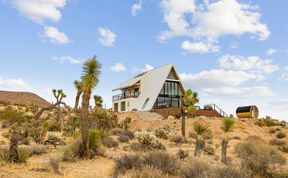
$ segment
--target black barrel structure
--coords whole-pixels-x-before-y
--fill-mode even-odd
[[[253,105],[252,106],[248,106],[238,107],[236,111],[236,114],[238,118],[258,118],[259,114],[259,110],[258,110],[257,106]]]

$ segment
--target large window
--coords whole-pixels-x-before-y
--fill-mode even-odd
[[[179,84],[178,82],[174,82],[166,81],[160,93],[160,95],[176,96],[180,96],[181,94],[181,93],[180,89]]]
[[[180,97],[163,97],[159,96],[156,101],[154,105],[154,108],[162,108],[177,107],[177,108],[180,107]]]

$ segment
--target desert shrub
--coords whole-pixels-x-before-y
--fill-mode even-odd
[[[46,133],[46,131],[43,127],[41,121],[39,121],[33,120],[29,125],[30,129],[29,130],[29,134],[35,142],[35,143],[39,144],[43,143]]]
[[[124,131],[122,128],[114,128],[110,130],[110,134],[113,135],[118,135]]]
[[[134,137],[134,133],[131,131],[127,131],[129,130],[121,132],[119,136],[122,135],[123,135],[129,138],[129,139],[133,139]]]
[[[277,128],[273,127],[274,128],[269,128],[269,133],[275,133],[277,130]]]
[[[29,158],[31,154],[30,152],[29,154],[29,149],[25,148],[19,148],[18,151],[19,162],[17,163],[26,163],[26,162]],[[3,148],[1,149],[0,150],[0,159],[4,161],[9,162],[9,149],[7,148]]]
[[[164,174],[160,171],[152,167],[148,166],[144,166],[141,170],[136,170],[138,169],[133,170],[129,173],[128,178],[168,178],[168,176]]]
[[[241,170],[237,168],[235,168],[231,166],[224,166],[226,167],[222,167],[218,168],[219,167],[214,168],[211,170],[211,174],[210,176],[214,178],[245,178],[247,177],[245,171]]]
[[[206,153],[208,155],[214,155],[215,154],[215,150],[212,146],[208,145],[206,145],[204,149],[204,153]]]
[[[277,133],[276,137],[280,139],[287,137],[286,136],[286,134],[282,132],[278,132],[280,133]]]
[[[49,135],[48,138],[44,143],[44,145],[45,145],[49,144],[54,146],[56,150],[57,146],[58,145],[64,144],[63,140],[58,137],[54,135]]]
[[[203,161],[198,159],[192,159],[194,160],[189,160],[188,162],[181,166],[180,173],[182,178],[204,178],[208,177],[209,173],[209,169],[210,165]]]
[[[119,145],[117,141],[110,137],[105,137],[104,139],[103,137],[102,143],[103,145],[109,148],[115,148],[119,146],[117,145]]]
[[[34,145],[26,147],[26,149],[29,154],[29,155],[33,156],[31,155],[40,155],[46,153],[46,147],[42,145]]]
[[[141,144],[142,148],[149,149],[161,149],[165,150],[165,148],[163,144],[161,144],[159,140],[152,134],[148,132],[142,131],[144,132],[140,132],[136,133],[136,137],[139,143]]]
[[[54,172],[54,173],[59,174],[60,174],[60,167],[59,163],[60,163],[62,159],[60,155],[60,157],[54,156],[55,157],[50,157],[49,160],[49,164]]]
[[[83,156],[83,147],[81,139],[77,139],[75,140],[70,144],[65,146],[62,151],[63,157],[63,161],[71,161],[69,162],[75,161]]]
[[[211,130],[208,129],[207,131],[202,134],[203,139],[208,140],[213,138],[213,134]]]
[[[178,158],[182,160],[183,160],[189,156],[189,152],[184,150],[180,149],[177,154]]]
[[[283,168],[281,169],[277,168],[275,169],[276,168],[272,169],[269,173],[271,178],[287,178],[288,176],[288,171]]]
[[[113,112],[109,112],[104,109],[100,108],[95,108],[91,114],[90,120],[90,124],[93,129],[94,128],[101,130],[110,130],[118,125],[118,119],[117,115]]]
[[[267,176],[269,166],[274,164],[278,164],[282,165],[286,163],[286,159],[279,151],[267,144],[262,140],[256,137],[249,137],[244,141],[236,145],[234,150],[237,155],[241,160],[242,162],[242,166],[249,169],[258,174],[262,176]]]
[[[117,158],[114,160],[115,164],[114,176],[115,174],[116,176],[122,173],[125,173],[127,170],[138,169],[142,168],[143,164],[143,160],[141,156],[137,155],[130,155],[126,154],[122,156],[118,158]]]
[[[45,121],[43,124],[43,128],[48,131],[54,132],[54,131],[56,132],[61,131],[61,124],[60,124],[55,120],[48,120],[50,121]]]
[[[164,139],[168,139],[169,135],[171,131],[171,130],[170,126],[166,125],[163,127],[162,127],[155,129],[154,134],[157,138]]]
[[[73,136],[76,130],[76,128],[79,128],[80,126],[80,117],[76,116],[72,117],[67,121],[67,122],[65,126],[62,130],[63,130],[63,135],[66,136]]]
[[[285,145],[286,144],[285,140],[276,139],[272,139],[269,143],[272,145],[281,146]]]
[[[288,146],[287,145],[283,145],[277,148],[279,149],[279,150],[285,153],[288,153]]]
[[[198,134],[196,132],[192,131],[193,132],[189,132],[189,137],[194,138],[192,139],[196,139],[198,136]]]
[[[175,175],[178,173],[179,163],[177,159],[173,156],[168,153],[160,151],[153,151],[144,156],[144,164],[151,166],[163,172],[164,174]]]
[[[8,107],[7,107],[3,110],[0,111],[0,121],[2,121],[2,128],[6,128],[16,123],[23,123],[25,120],[25,118],[22,112],[17,111],[13,109],[14,108],[10,106]]]
[[[270,118],[265,118],[263,119],[257,119],[256,123],[255,121],[255,125],[261,126],[259,127],[266,126],[271,127],[276,125],[276,123]]]
[[[121,142],[124,143],[125,142],[129,142],[130,138],[128,136],[120,134],[117,139]]]
[[[143,151],[143,149],[142,144],[141,144],[138,142],[133,142],[130,144],[130,148],[134,151]]]
[[[170,137],[169,141],[170,139],[170,141],[175,143],[178,144],[187,143],[187,140],[183,137],[179,135],[175,135],[175,136]]]

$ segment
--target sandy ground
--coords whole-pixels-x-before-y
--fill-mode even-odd
[[[60,163],[61,175],[55,174],[50,167],[48,162],[50,157],[58,153],[60,148],[56,150],[52,147],[48,149],[47,153],[39,156],[33,156],[24,164],[19,165],[13,164],[0,163],[0,177],[30,178],[30,177],[37,178],[63,177],[72,178],[110,178],[113,172],[114,164],[113,159],[127,153],[132,153],[130,149],[126,148],[130,145],[127,143],[121,143],[117,149],[106,149],[106,157],[100,157],[90,160],[82,160],[74,162],[64,162]],[[234,146],[249,136],[254,135],[258,136],[267,141],[275,138],[275,134],[269,134],[269,127],[260,127],[255,125],[253,120],[243,120],[245,121],[236,120],[233,130],[229,134],[229,138],[238,137],[241,139],[233,139],[229,142],[228,157],[232,158],[232,164],[239,164],[239,160],[233,157]],[[131,112],[129,113],[125,113],[119,114],[120,121],[126,117],[132,117],[132,122],[129,129],[133,131],[144,130],[152,130],[156,128],[168,125],[172,128],[173,132],[171,135],[180,135],[181,131],[181,120],[175,119],[169,119],[163,120],[158,118],[158,116],[154,118],[150,118],[156,115],[144,114],[146,118],[142,120],[143,114],[139,116],[138,112]],[[208,124],[213,134],[213,138],[209,144],[215,148],[216,154],[212,156],[202,155],[203,158],[214,164],[220,164],[221,146],[220,148],[221,139],[225,136],[221,128],[222,120],[219,118],[214,118],[199,117],[192,119],[187,119],[186,126],[186,130],[187,136],[193,129],[193,123],[196,121],[200,121]],[[188,143],[177,145],[167,140],[160,140],[165,146],[168,152],[174,155],[181,149],[189,151],[191,157],[193,156],[195,145],[195,140],[188,138]],[[7,145],[8,141],[1,134],[6,130],[0,129],[0,145]],[[282,129],[287,135],[285,139],[288,143],[288,127]],[[138,141],[135,139],[129,143]],[[288,161],[288,154],[286,154],[287,158]]]

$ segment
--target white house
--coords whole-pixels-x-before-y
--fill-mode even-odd
[[[113,105],[113,112],[125,112],[134,110],[143,111],[157,110],[171,108],[179,109],[181,104],[181,97],[185,91],[183,86],[177,73],[174,66],[172,64],[168,64],[158,68],[156,68],[140,74],[124,82],[119,86],[113,90],[113,93],[117,93],[113,97],[112,101]]]

